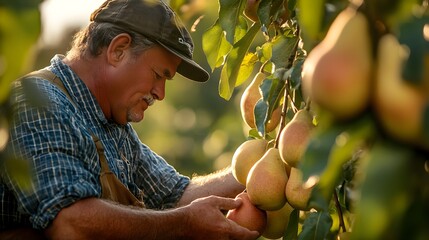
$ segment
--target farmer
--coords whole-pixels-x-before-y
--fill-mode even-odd
[[[0,200],[2,205],[1,226],[3,238],[19,238],[30,235],[34,238],[75,239],[256,239],[260,234],[242,227],[225,217],[225,211],[239,207],[241,202],[233,198],[245,188],[234,179],[229,168],[203,177],[190,178],[179,173],[162,158],[141,142],[129,122],[143,121],[145,110],[165,97],[166,80],[173,79],[176,73],[195,81],[203,82],[208,80],[209,74],[192,59],[193,43],[189,33],[169,6],[159,0],[109,0],[92,13],[89,25],[75,35],[72,48],[65,56],[57,55],[52,58],[50,66],[26,76],[14,82],[11,92],[11,102],[15,113],[10,135],[9,148],[29,162],[33,169],[31,190],[22,189],[7,171],[0,178]],[[27,94],[29,88],[36,88],[41,94],[44,104],[36,105]]]

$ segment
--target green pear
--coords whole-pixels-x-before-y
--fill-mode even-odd
[[[371,40],[366,16],[350,7],[344,10],[336,17],[328,30],[326,37],[315,47],[309,53],[303,65],[302,78],[302,88],[304,96],[308,97],[322,109],[331,113],[336,119],[341,121],[350,119],[355,117],[362,113],[369,105],[373,62]]]
[[[250,170],[248,176],[246,186],[247,191],[251,202],[259,208],[268,211],[279,210],[286,202],[286,197],[284,191],[288,178],[284,162],[281,159],[279,151],[277,148],[270,148],[254,165]]]
[[[396,37],[391,34],[387,34],[380,39],[378,47],[378,65],[376,75],[374,100],[376,112],[375,112],[384,130],[392,137],[400,141],[413,144],[426,144],[428,147],[427,141],[421,141],[423,129],[424,110],[428,102],[423,90],[412,85],[402,79],[402,66],[408,57],[408,53],[405,47],[400,45]]]
[[[304,109],[301,109],[295,114],[293,118],[282,130],[279,137],[279,142],[278,146],[281,158],[287,164],[292,167],[296,167],[301,159],[311,137],[312,131],[315,127],[313,123],[313,117],[309,111]]]
[[[310,210],[308,203],[311,196],[313,186],[309,187],[308,188],[304,186],[302,174],[301,170],[295,167],[292,167],[290,173],[288,181],[285,189],[285,193],[288,203],[294,208],[305,211]]]
[[[258,72],[255,76],[251,82],[246,88],[243,93],[240,100],[240,108],[242,117],[245,123],[251,128],[256,128],[255,120],[254,111],[255,106],[259,99],[261,99],[262,95],[260,91],[259,87],[264,79],[266,78],[266,74],[262,72]],[[273,131],[278,125],[281,119],[281,106],[278,106],[273,112],[270,119],[266,125],[266,129],[265,129],[267,133]]]
[[[264,139],[251,139],[242,143],[236,150],[233,155],[231,163],[232,173],[236,180],[245,186],[247,177],[250,170],[253,165],[263,156],[266,151],[268,143],[268,140]]]
[[[242,203],[239,207],[228,211],[225,217],[235,222],[241,226],[246,228],[250,230],[257,231],[262,234],[266,226],[267,222],[267,215],[265,211],[258,208],[251,203],[248,196],[247,192],[242,192],[236,196],[236,199],[241,199]]]
[[[291,212],[295,209],[286,202],[284,206],[281,209],[273,211],[266,211],[267,217],[267,222],[266,227],[263,233],[262,234],[263,237],[270,239],[278,239],[285,235],[284,234],[288,225]]]

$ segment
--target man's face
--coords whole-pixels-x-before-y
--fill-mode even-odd
[[[145,51],[138,56],[132,56],[129,50],[125,52],[126,55],[121,63],[117,65],[111,73],[107,94],[107,98],[110,105],[111,119],[120,124],[125,124],[128,122],[138,122],[142,120],[144,116],[144,111],[156,100],[162,100],[165,96],[165,88],[166,80],[172,78],[175,74],[181,59],[164,48],[157,45]]]

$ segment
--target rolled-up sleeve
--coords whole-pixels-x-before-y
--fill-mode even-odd
[[[174,207],[182,196],[190,181],[189,177],[182,175],[163,158],[154,152],[147,146],[135,139],[137,143],[138,147],[136,148],[138,152],[133,154],[135,159],[136,167],[134,175],[135,182],[142,191],[144,202],[148,208],[159,209],[164,209]]]

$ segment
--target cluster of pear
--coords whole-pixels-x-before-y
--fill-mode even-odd
[[[424,131],[424,114],[429,98],[427,89],[412,84],[402,77],[403,66],[409,55],[408,48],[400,44],[396,36],[392,33],[386,33],[379,38],[375,44],[371,37],[371,25],[366,15],[350,6],[345,9],[335,18],[323,40],[310,51],[303,65],[302,78],[302,88],[304,96],[309,97],[318,108],[328,113],[337,121],[350,121],[360,116],[368,110],[373,110],[379,125],[388,136],[398,141],[429,150],[429,142],[423,135]],[[429,76],[424,76],[423,82],[429,82]]]
[[[304,109],[298,111],[290,122],[281,130],[278,142],[277,147],[271,145],[269,141],[265,139],[251,139],[244,142],[237,148],[233,156],[231,165],[233,174],[237,181],[246,186],[246,191],[237,196],[243,200],[244,204],[239,208],[232,210],[227,213],[227,217],[241,225],[253,230],[259,231],[264,238],[273,239],[283,237],[289,221],[289,216],[294,209],[303,210],[309,210],[308,203],[311,193],[311,188],[305,188],[303,184],[301,171],[297,167],[297,166],[305,150],[314,128],[312,115],[308,110]]]

